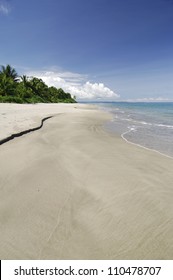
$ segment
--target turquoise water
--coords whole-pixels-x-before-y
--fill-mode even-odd
[[[165,103],[142,103],[120,102],[115,102],[113,103],[99,103],[102,109],[112,112],[113,117],[112,121],[106,125],[107,129],[108,129],[120,135],[125,140],[132,143],[137,144],[150,149],[155,150],[169,156],[173,157],[173,102]]]

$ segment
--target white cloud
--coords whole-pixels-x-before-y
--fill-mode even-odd
[[[69,92],[72,96],[76,96],[78,98],[76,99],[87,100],[99,100],[97,99],[104,100],[114,100],[116,99],[120,96],[117,94],[109,88],[107,87],[102,83],[92,83],[89,81],[87,81],[87,76],[76,73],[68,72],[60,72],[55,70],[53,71],[34,71],[26,73],[29,76],[34,76],[42,79],[46,84],[50,86],[54,86],[58,88],[62,88],[67,92]]]
[[[88,81],[86,83],[82,85],[77,88],[72,87],[70,88],[71,92],[75,93],[76,90],[76,96],[80,99],[114,99],[118,97],[120,97],[110,89],[107,87],[102,83],[92,83]]]
[[[5,1],[0,1],[0,13],[7,15],[8,15],[11,9],[10,8],[9,4]]]

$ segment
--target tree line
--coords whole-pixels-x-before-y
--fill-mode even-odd
[[[15,69],[8,65],[6,66],[1,66],[0,75],[0,102],[17,103],[57,103],[61,102],[66,103],[76,103],[75,98],[76,97],[72,98],[70,93],[66,93],[62,88],[57,89],[57,88],[53,86],[49,87],[42,81],[44,80],[34,77],[28,77],[25,75],[19,77]]]

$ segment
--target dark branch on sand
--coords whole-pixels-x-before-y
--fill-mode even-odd
[[[12,135],[1,140],[0,141],[0,145],[1,145],[9,141],[13,140],[13,139],[29,133],[40,129],[42,128],[44,122],[49,119],[53,117],[54,116],[51,116],[47,117],[43,119],[42,118],[41,124],[40,126],[26,130],[16,133],[12,134]]]

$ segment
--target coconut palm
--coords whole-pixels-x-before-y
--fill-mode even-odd
[[[20,79],[18,79],[18,75],[15,69],[10,66],[11,65],[3,66],[2,64],[1,68],[1,72],[0,70],[1,75],[3,75],[8,78],[10,78],[15,82],[16,82]]]
[[[16,86],[16,82],[15,84],[14,82],[11,78],[7,77],[4,75],[0,75],[0,95],[4,96],[7,95],[15,95]]]
[[[47,98],[48,90],[48,86],[42,81],[44,80],[34,77],[30,80],[30,86],[33,92],[38,96],[39,96],[44,99]]]
[[[27,76],[25,75],[21,76],[20,77],[22,81],[24,86],[27,87],[28,87],[29,81]]]

